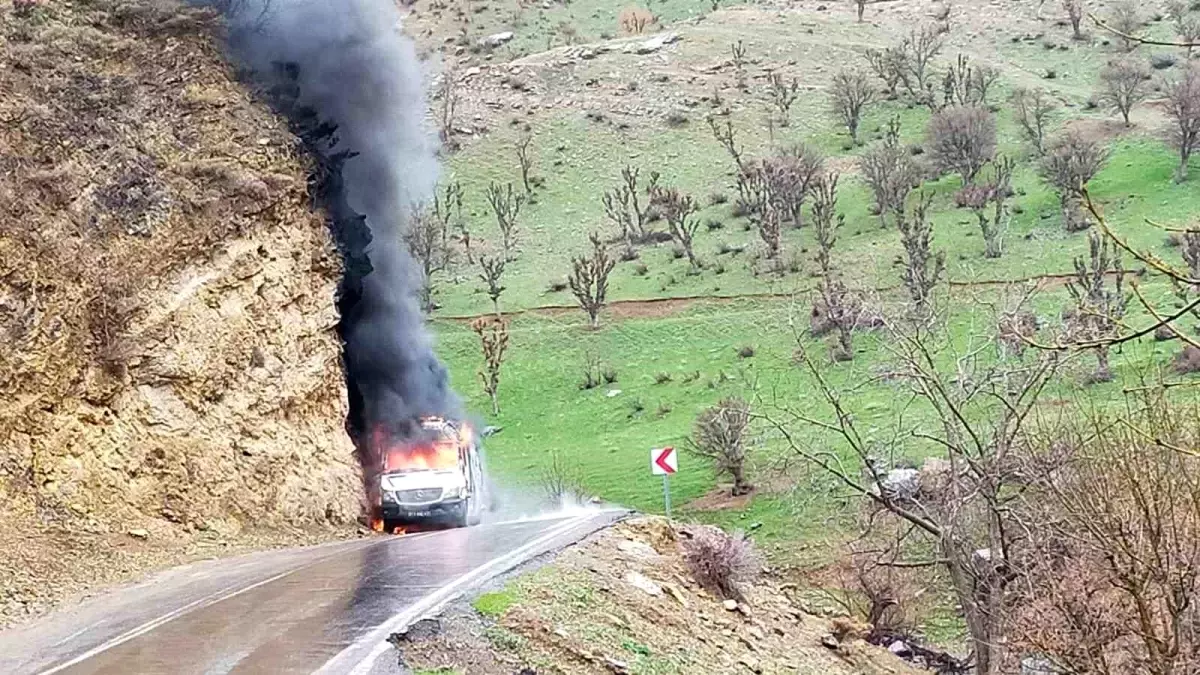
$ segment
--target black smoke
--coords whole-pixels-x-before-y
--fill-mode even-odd
[[[392,0],[222,0],[214,5],[226,16],[228,48],[258,92],[287,119],[318,164],[309,186],[315,203],[325,211],[346,268],[337,299],[349,406],[347,429],[357,447],[370,494],[378,462],[372,439],[380,431],[392,439],[411,437],[415,421],[421,415],[458,416],[460,406],[424,324],[417,295],[421,279],[403,240],[415,205],[431,197],[437,180],[436,148],[422,121],[426,111],[420,64],[413,45],[400,31],[400,16]]]

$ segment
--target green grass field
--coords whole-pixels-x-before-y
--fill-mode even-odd
[[[688,122],[674,129],[653,118],[622,126],[590,120],[577,110],[553,110],[522,118],[534,136],[534,173],[546,182],[519,216],[518,253],[505,272],[501,309],[511,314],[509,353],[502,372],[499,415],[486,421],[505,427],[487,446],[490,465],[505,484],[535,491],[553,450],[569,459],[589,493],[645,511],[662,510],[661,482],[648,471],[649,448],[685,442],[697,413],[725,396],[738,395],[777,405],[823,410],[820,394],[793,361],[798,332],[808,349],[825,349],[806,335],[815,270],[810,229],[786,231],[783,255],[801,260],[801,270],[784,275],[752,272],[757,235],[727,202],[713,205],[711,195],[733,196],[732,163],[703,120],[712,107],[702,103],[687,110]],[[1077,119],[1101,128],[1112,116],[1085,106],[1100,67],[1116,50],[1099,42],[1071,43],[1068,28],[1049,26],[1049,34],[1065,49],[1047,49],[1041,41],[1013,41],[1002,29],[989,32],[991,43],[977,50],[1003,71],[995,94],[1000,152],[1018,160],[1003,258],[987,261],[973,214],[952,205],[959,178],[948,175],[923,187],[935,194],[935,247],[947,252],[947,277],[956,284],[938,291],[952,345],[964,350],[995,331],[995,316],[982,302],[1001,301],[1002,287],[964,284],[1070,272],[1074,256],[1086,253],[1087,234],[1064,232],[1057,196],[1045,185],[1004,101],[1014,86],[1044,85],[1067,103],[1055,115],[1055,129]],[[779,436],[763,425],[755,429],[751,477],[764,488],[742,509],[689,514],[686,504],[714,489],[712,469],[686,454],[672,485],[673,498],[688,516],[748,530],[781,561],[819,565],[848,524],[849,497],[828,480],[802,470]],[[567,277],[571,256],[583,253],[589,232],[616,233],[602,212],[601,193],[616,184],[626,163],[691,193],[705,206],[700,216],[715,223],[697,233],[697,252],[707,264],[703,272],[692,276],[669,244],[641,248],[638,261],[618,263],[608,298],[627,304],[605,310],[600,329],[592,331],[568,292],[549,289]],[[1112,155],[1089,189],[1111,226],[1135,245],[1176,261],[1163,232],[1145,219],[1175,226],[1194,224],[1200,211],[1200,176],[1182,185],[1171,181],[1178,157],[1162,140],[1166,120],[1154,106],[1142,106],[1134,128],[1105,136]],[[899,303],[899,235],[870,214],[870,194],[851,169],[842,178],[838,204],[846,222],[835,252],[848,283],[885,309]],[[461,262],[438,280],[433,325],[455,384],[477,412],[491,408],[475,374],[482,364],[478,341],[464,319],[492,309],[477,272]],[[444,179],[460,181],[467,192],[467,218],[478,249],[495,251],[500,237],[482,194],[489,181],[520,183],[513,148],[520,131],[500,113],[490,131],[448,158]],[[762,156],[773,144],[763,125],[764,99],[761,81],[744,94],[724,84],[677,77],[664,85],[638,69],[613,71],[614,81],[636,80],[640,94],[653,98],[678,79],[698,95],[721,84],[747,156]],[[1145,340],[1113,355],[1117,381],[1088,388],[1079,383],[1090,361],[1083,359],[1046,394],[1052,400],[1115,402],[1125,381],[1167,364],[1178,346]],[[829,117],[824,90],[817,86],[801,92],[788,127],[775,129],[774,145],[805,141],[827,153],[831,165],[850,169],[860,148],[847,149],[845,135]],[[908,425],[923,419],[900,386],[882,382],[858,387],[848,398],[861,426],[881,438],[893,434],[901,409]],[[619,7],[592,0],[546,11],[519,28],[513,52],[534,52],[563,12],[594,40]],[[828,378],[837,387],[851,387],[878,376],[890,363],[889,346],[881,334],[860,334],[854,361],[827,367]],[[834,35],[861,34],[864,42],[890,41],[898,33],[883,26],[859,26],[845,9],[825,16],[805,9],[771,23],[777,37],[796,26],[827,25]],[[864,142],[875,142],[890,117],[901,117],[905,143],[921,143],[928,112],[888,101],[873,106],[862,125]],[[1054,324],[1067,301],[1065,289],[1043,291],[1034,304],[1041,319]],[[616,382],[585,390],[579,387],[589,357],[616,371]],[[652,6],[668,23],[707,11],[707,6],[681,0]],[[712,53],[690,53],[701,65],[722,58],[726,43],[716,44],[706,32],[692,42],[712,46]],[[774,36],[780,60],[800,47]],[[806,431],[804,441],[836,447],[836,440]],[[748,245],[740,256],[718,254],[721,245]],[[627,303],[665,298],[700,298],[673,304]],[[930,449],[911,442],[902,452],[917,458]],[[1164,285],[1149,283],[1146,292],[1153,296],[1168,292]],[[938,64],[949,63],[958,46],[946,48]],[[1170,37],[1163,24],[1151,24],[1152,34]],[[1130,324],[1148,320],[1131,307]],[[752,347],[753,357],[738,356],[742,347]],[[557,306],[568,309],[519,312]]]

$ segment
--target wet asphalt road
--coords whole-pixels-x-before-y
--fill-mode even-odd
[[[263,553],[180,568],[0,635],[0,674],[82,674],[355,673],[360,675],[396,672],[395,658],[386,637],[476,585],[538,555],[565,546],[624,516],[624,511],[599,511],[568,517],[554,517],[392,537],[385,536],[309,548]]]

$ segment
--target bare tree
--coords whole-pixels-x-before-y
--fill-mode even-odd
[[[1045,138],[1050,115],[1056,107],[1046,90],[1039,88],[1032,89],[1018,88],[1013,91],[1012,100],[1014,108],[1014,115],[1026,139],[1033,145],[1036,152],[1039,156],[1045,154]]]
[[[716,405],[706,409],[696,419],[688,448],[692,453],[712,461],[718,474],[728,474],[733,480],[732,494],[737,497],[748,493],[754,488],[747,479],[745,470],[747,433],[750,420],[750,408],[748,403],[740,398],[733,397],[722,400]]]
[[[458,86],[457,73],[455,69],[449,68],[442,73],[440,84],[437,91],[439,136],[444,146],[452,152],[458,149],[459,145],[456,139],[456,115],[461,96]]]
[[[1025,466],[1029,420],[1042,390],[1054,375],[1061,360],[1056,352],[1041,353],[1039,359],[1018,361],[989,359],[990,336],[972,340],[964,353],[947,333],[924,326],[891,325],[887,348],[895,363],[891,372],[913,392],[905,416],[926,410],[931,422],[896,434],[892,441],[859,427],[859,414],[850,407],[852,399],[834,387],[802,341],[798,341],[797,358],[821,394],[821,401],[805,400],[802,404],[757,402],[758,415],[781,434],[791,450],[864,500],[872,527],[886,527],[899,533],[900,540],[884,563],[903,569],[939,569],[947,578],[966,625],[975,672],[984,675],[999,674],[1015,569],[1030,528],[1017,515],[1013,498],[1023,494],[1027,479],[1017,467]],[[934,457],[919,471],[896,466],[906,447],[919,440],[928,442]]]
[[[594,329],[599,326],[599,314],[606,301],[609,275],[615,266],[617,260],[610,258],[607,248],[597,233],[592,233],[589,237],[592,247],[592,251],[589,257],[580,256],[572,258],[572,270],[568,278],[568,283],[581,308],[588,314],[590,327]]]
[[[1011,159],[1001,156],[992,163],[992,174],[987,181],[964,186],[956,196],[957,203],[972,210],[976,216],[985,244],[985,257],[992,259],[1002,257],[1002,236],[1007,215],[1006,202],[1011,193],[1011,177],[1015,164]]]
[[[629,251],[635,244],[644,241],[649,233],[650,209],[649,197],[643,202],[640,197],[641,191],[639,185],[639,170],[627,165],[622,170],[622,184],[604,193],[602,200],[606,216],[617,225]],[[652,173],[650,180],[645,189],[647,196],[657,183],[658,173]]]
[[[736,135],[730,114],[724,114],[723,119],[723,124],[714,116],[710,115],[707,120],[715,138],[726,150],[733,160],[738,170],[742,171],[744,167],[742,151],[736,140]]]
[[[404,238],[410,253],[420,266],[423,277],[423,282],[420,292],[421,307],[427,312],[431,312],[434,308],[433,300],[434,274],[447,269],[451,258],[451,252],[447,242],[447,235],[444,222],[426,209],[422,207],[414,207],[409,229]]]
[[[932,109],[936,107],[931,65],[943,46],[941,27],[932,25],[915,29],[904,38],[899,45],[881,50],[867,49],[866,57],[873,70],[883,79],[889,92],[895,91],[900,85],[914,103],[928,106]]]
[[[944,105],[968,106],[972,105],[986,107],[988,94],[992,87],[999,78],[999,70],[987,64],[971,65],[969,58],[959,53],[954,64],[948,68],[943,79],[943,95]]]
[[[799,93],[799,81],[794,77],[788,82],[781,73],[774,72],[769,75],[770,91],[773,104],[778,112],[780,126],[787,127],[790,123],[790,110]]]
[[[814,319],[819,318],[836,332],[837,342],[832,354],[835,361],[848,361],[854,359],[853,332],[857,327],[862,308],[861,298],[848,290],[833,262],[832,255],[838,232],[844,222],[844,217],[836,212],[838,174],[832,173],[819,181],[814,192],[813,217],[814,235],[818,245],[816,260],[820,273],[818,288],[818,305],[813,313]]]
[[[802,207],[824,169],[825,158],[820,151],[806,144],[801,143],[788,146],[777,153],[763,159],[753,170],[750,178],[758,180],[764,185],[768,198],[778,211],[781,219],[798,228],[803,226]]]
[[[496,315],[500,316],[498,301],[505,288],[500,282],[505,268],[505,260],[503,256],[491,257],[482,255],[478,258],[481,270],[480,279],[487,285],[489,297],[493,303],[493,308]]]
[[[881,224],[885,226],[888,214],[899,216],[905,204],[908,194],[920,183],[920,171],[907,150],[901,143],[899,137],[900,123],[898,118],[893,118],[890,122],[884,139],[864,152],[859,162],[860,171],[864,179],[871,188]]]
[[[500,371],[508,344],[508,323],[500,317],[482,317],[474,320],[471,325],[473,331],[480,337],[484,363],[483,368],[478,374],[485,390],[491,400],[493,415],[499,415],[498,396],[498,389],[500,381]]]
[[[782,216],[777,205],[777,200],[773,198],[771,184],[764,171],[760,170],[754,174],[751,190],[754,196],[753,209],[750,215],[750,219],[755,225],[759,235],[766,247],[766,257],[771,260],[778,258],[781,250],[782,236]]]
[[[833,76],[830,88],[832,108],[849,132],[853,145],[859,145],[858,130],[864,109],[875,100],[876,92],[866,75],[859,71],[842,70]]]
[[[448,238],[452,232],[457,231],[459,240],[463,246],[468,264],[474,265],[473,255],[470,246],[471,242],[466,220],[462,217],[462,207],[464,192],[460,183],[456,181],[446,184],[440,196],[435,192],[433,203],[434,216],[442,222],[443,236]]]
[[[517,218],[525,199],[525,195],[515,193],[512,184],[508,182],[503,189],[498,183],[492,182],[486,190],[486,197],[495,216],[502,236],[502,246],[505,258],[511,259],[512,251],[515,244],[517,229]]]
[[[1107,151],[1099,143],[1071,130],[1054,140],[1042,160],[1041,171],[1046,180],[1058,191],[1065,226],[1068,232],[1083,231],[1091,226],[1091,220],[1083,209],[1082,192],[1087,183],[1095,176],[1107,159]]]
[[[531,174],[533,159],[531,148],[533,137],[530,132],[524,131],[520,136],[516,144],[515,149],[519,164],[523,187],[527,198],[532,195]]]
[[[1168,83],[1165,88],[1168,115],[1176,122],[1171,137],[1180,157],[1180,163],[1176,173],[1176,182],[1184,182],[1188,176],[1188,165],[1192,153],[1200,147],[1200,66],[1189,64],[1183,75]]]
[[[855,7],[856,11],[857,21],[861,24],[864,20],[864,16],[865,8],[867,4],[867,0],[854,0]]]
[[[555,446],[548,449],[548,461],[543,468],[541,476],[541,486],[548,499],[555,504],[559,504],[569,499],[577,499],[583,495],[582,476],[578,468],[578,462],[566,456],[560,447]]]
[[[927,316],[931,308],[932,292],[945,269],[945,252],[940,250],[934,251],[932,247],[932,223],[927,216],[933,194],[920,195],[910,213],[902,207],[897,214],[897,226],[900,231],[904,254],[903,261],[904,267],[902,280],[912,299],[914,315],[921,317]]]
[[[702,221],[695,215],[699,208],[692,197],[684,194],[676,189],[655,185],[651,193],[654,203],[658,205],[667,224],[673,241],[682,248],[689,261],[692,272],[698,272],[702,266],[694,250],[694,236]]]
[[[1118,250],[1106,238],[1094,231],[1089,234],[1089,254],[1088,258],[1076,257],[1074,261],[1074,276],[1067,286],[1075,305],[1067,318],[1069,340],[1087,346],[1095,351],[1097,362],[1096,372],[1089,378],[1089,382],[1106,382],[1112,379],[1109,363],[1109,341],[1118,335],[1129,299],[1123,288],[1124,271]]]
[[[972,105],[968,106],[951,106],[936,112],[931,118],[928,129],[928,143],[930,153],[938,169],[942,171],[955,171],[961,176],[963,185],[971,183],[983,165],[992,159],[996,150],[996,128],[994,116],[984,107]]]
[[[1139,31],[1143,23],[1136,0],[1119,0],[1112,6],[1108,24],[1114,29],[1121,40],[1125,51],[1131,51],[1138,46],[1138,42],[1132,37]]]
[[[1081,24],[1084,13],[1085,0],[1061,0],[1062,6],[1066,12],[1073,31],[1072,38],[1077,41],[1086,39],[1081,30]]]
[[[1113,110],[1120,113],[1126,127],[1130,126],[1130,113],[1134,106],[1146,98],[1150,77],[1147,67],[1140,61],[1128,57],[1108,63],[1100,72],[1100,89],[1097,96],[1098,101],[1109,106]]]
[[[743,41],[739,39],[737,42],[730,45],[730,49],[735,70],[737,87],[742,90],[747,89],[746,68],[746,48]]]
[[[1038,534],[1021,599],[1024,606],[1015,618],[1017,646],[1047,655],[1066,672],[1117,675],[1140,673],[1160,675],[1200,672],[1200,636],[1195,627],[1195,599],[1200,592],[1200,460],[1190,451],[1200,440],[1195,405],[1181,405],[1160,386],[1127,395],[1123,404],[1085,413],[1082,419],[1064,429],[1053,429],[1040,444],[1068,454],[1063,469],[1041,476],[1033,488],[1041,499],[1031,518],[1046,525]]]
[[[685,563],[695,580],[704,588],[718,597],[735,600],[741,603],[745,598],[739,585],[756,580],[762,569],[762,559],[754,547],[754,543],[745,533],[737,532],[731,535],[713,526],[702,525],[690,527],[684,531],[680,542]]]

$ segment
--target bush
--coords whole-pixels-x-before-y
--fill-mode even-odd
[[[938,169],[942,171],[953,171],[960,174],[963,184],[971,183],[985,163],[992,159],[996,151],[996,125],[994,117],[987,109],[980,106],[967,105],[948,107],[939,111],[931,118],[928,129],[928,143],[930,153]]]
[[[1172,370],[1179,374],[1188,374],[1200,372],[1200,349],[1188,344],[1181,352],[1177,354],[1172,363]]]
[[[1166,52],[1152,55],[1150,59],[1150,66],[1156,70],[1164,70],[1173,67],[1178,61],[1177,56],[1172,53]]]
[[[741,601],[745,599],[739,584],[754,581],[761,569],[760,558],[752,542],[745,534],[738,532],[731,535],[713,526],[702,526],[693,531],[685,531],[681,543],[685,563],[695,580],[708,591],[721,597]]]
[[[633,272],[635,276],[646,276],[649,270],[647,265],[644,263],[640,263],[636,265]]]
[[[756,355],[755,348],[749,345],[745,345],[737,348],[737,355],[741,358],[750,358]]]
[[[666,116],[665,121],[668,126],[672,128],[678,128],[684,126],[689,122],[689,118],[681,112],[673,111]]]
[[[655,375],[655,384],[660,385],[672,382],[672,376],[668,373],[664,372],[660,372]]]

